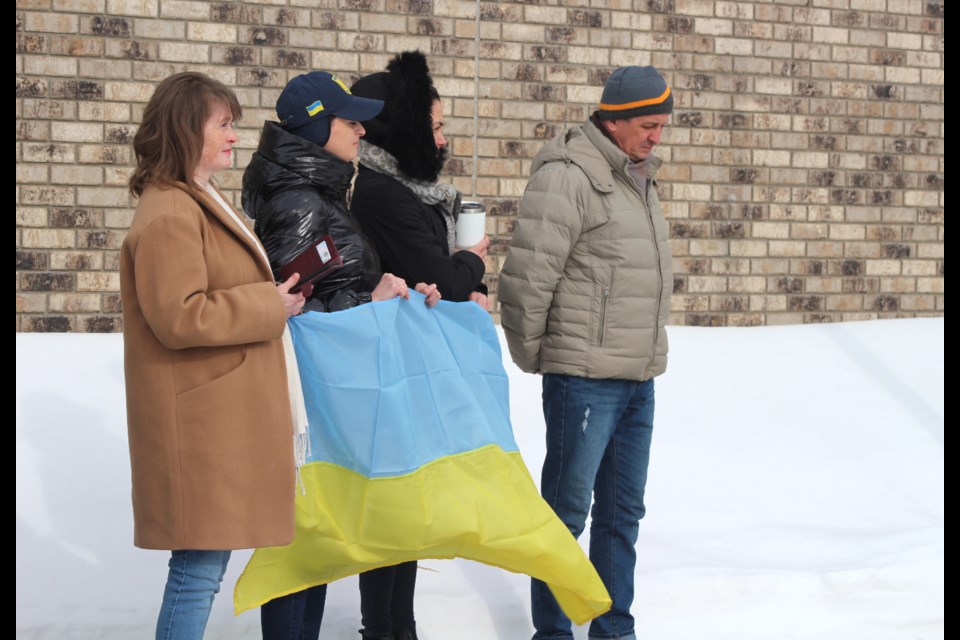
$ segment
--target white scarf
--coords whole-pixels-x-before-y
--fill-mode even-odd
[[[308,426],[308,422],[297,361],[289,327],[285,326],[282,338],[284,350],[291,413],[293,421],[293,431],[295,462],[297,485],[302,495],[306,495],[305,485],[302,480],[301,469],[310,453],[310,444]]]
[[[301,475],[301,469],[310,453],[308,423],[297,362],[289,327],[285,325],[282,340],[284,351],[290,407],[293,425],[293,443],[297,484],[302,494],[306,494],[305,487]],[[259,240],[246,226],[232,207],[208,181],[203,187],[232,218],[242,230],[255,244],[263,260],[269,268],[269,260]]]

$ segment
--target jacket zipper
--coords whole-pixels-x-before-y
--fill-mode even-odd
[[[649,378],[649,367],[651,366],[656,354],[656,348],[659,338],[659,318],[661,311],[662,294],[664,286],[660,250],[651,208],[645,198],[644,203],[647,209],[649,225],[657,260],[657,269],[659,284],[657,295],[656,314],[654,318],[654,333],[650,356],[648,363],[648,369],[646,373],[645,379]]]
[[[646,214],[650,233],[655,251],[659,284],[657,293],[656,312],[654,318],[654,332],[647,367],[644,372],[643,377],[644,381],[649,378],[649,371],[656,354],[656,347],[659,337],[659,319],[661,308],[662,293],[664,286],[660,250],[651,208],[649,204],[645,193],[642,193],[627,173],[628,181],[639,195]],[[648,177],[647,182],[647,190],[652,187],[652,179]]]
[[[601,347],[604,341],[605,319],[609,294],[609,285],[604,285],[600,316],[600,324],[599,343]]]

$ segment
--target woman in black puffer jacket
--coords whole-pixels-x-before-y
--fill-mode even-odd
[[[354,165],[276,123],[268,122],[264,125],[258,149],[244,174],[242,197],[243,208],[255,221],[255,230],[268,253],[275,278],[279,280],[279,270],[325,234],[331,236],[344,262],[342,267],[315,283],[312,295],[305,305],[305,310],[334,311],[349,308],[370,300],[369,292],[373,290],[381,277],[379,261],[346,207],[346,196],[354,171]]]
[[[324,72],[312,72],[291,80],[278,99],[277,108],[281,123],[265,122],[258,148],[243,176],[242,203],[244,211],[255,220],[255,230],[266,250],[276,279],[281,268],[323,236],[330,234],[344,262],[342,267],[316,283],[304,309],[320,311],[343,310],[371,300],[371,294],[381,278],[379,261],[356,224],[346,205],[346,194],[354,173],[353,157],[364,130],[358,121],[368,114],[380,112],[382,101],[353,97],[344,90],[333,76]],[[317,103],[324,107],[312,117],[306,106]]]
[[[316,71],[293,78],[281,93],[276,106],[280,123],[265,122],[258,148],[243,176],[242,201],[246,214],[255,219],[255,230],[267,252],[276,279],[281,268],[323,236],[330,235],[344,263],[340,268],[315,283],[304,310],[339,311],[367,302],[408,296],[407,282],[388,273],[381,274],[377,256],[360,231],[346,205],[346,194],[353,174],[360,138],[366,133],[360,122],[378,115],[383,101],[354,97],[340,80],[326,72]],[[318,638],[325,603],[326,585],[320,585],[267,602],[261,609],[262,637],[271,640]],[[440,297],[436,286],[419,283],[415,287],[432,306]]]

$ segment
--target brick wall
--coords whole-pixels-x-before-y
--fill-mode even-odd
[[[16,7],[17,229],[16,330],[112,332],[121,329],[117,253],[134,206],[125,186],[132,159],[130,144],[145,101],[161,78],[185,69],[204,71],[235,88],[245,110],[236,168],[218,176],[236,202],[241,175],[280,89],[290,77],[311,69],[330,70],[350,79],[382,69],[392,53],[418,47],[427,53],[446,108],[453,157],[445,174],[466,194],[486,201],[493,244],[487,276],[495,299],[496,271],[502,263],[532,158],[546,139],[588,116],[612,67],[627,64],[654,64],[668,77],[677,99],[673,122],[658,153],[666,160],[660,186],[671,231],[675,267],[673,323],[693,325],[757,325],[944,314],[944,2],[924,0],[790,0],[758,2],[709,0],[530,0],[526,2],[479,2],[463,0],[271,0],[261,3],[160,0],[18,0]]]

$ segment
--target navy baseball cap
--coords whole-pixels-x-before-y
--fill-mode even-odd
[[[324,71],[314,71],[306,74],[301,74],[290,80],[279,96],[276,105],[277,116],[286,130],[297,130],[312,124],[319,124],[328,129],[330,116],[335,116],[349,120],[362,121],[370,120],[379,114],[383,107],[384,101],[354,96],[347,85],[336,76]]]

